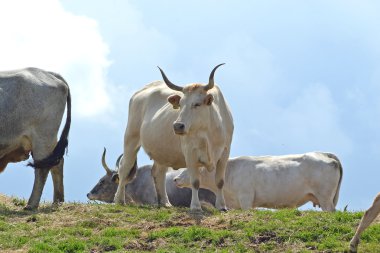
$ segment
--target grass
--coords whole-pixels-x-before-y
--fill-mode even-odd
[[[66,203],[58,207],[53,207],[48,203],[42,204],[38,211],[24,211],[21,205],[24,201],[0,195],[0,252],[64,252],[68,253],[77,252],[139,252],[143,251],[170,252],[345,252],[363,213],[359,212],[339,212],[331,213],[312,211],[301,211],[294,209],[287,209],[275,211],[267,210],[252,210],[248,211],[234,210],[227,213],[221,213],[210,207],[205,207],[205,217],[198,226],[195,221],[188,213],[188,208],[158,208],[151,206],[124,206],[105,204],[94,204]],[[359,250],[363,252],[380,252],[380,224],[374,224],[363,233]]]

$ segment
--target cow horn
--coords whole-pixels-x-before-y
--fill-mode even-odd
[[[111,169],[107,166],[105,159],[106,152],[106,148],[105,147],[103,152],[102,159],[102,164],[104,169],[106,170],[107,174],[112,174],[112,173]]]
[[[220,66],[225,64],[226,63],[221,63],[223,64],[220,64],[215,67],[214,68],[211,73],[209,78],[209,82],[204,88],[206,91],[213,88],[214,86],[214,74],[217,68],[220,67]]]
[[[181,91],[181,92],[183,91],[183,87],[178,86],[170,82],[168,78],[167,78],[165,74],[161,68],[157,66],[159,69],[164,80],[164,81],[169,88],[177,91]]]
[[[117,159],[115,167],[118,172],[119,166],[120,161],[123,156],[123,154],[121,154]]]

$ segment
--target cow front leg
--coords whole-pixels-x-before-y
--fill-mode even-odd
[[[64,202],[64,190],[63,177],[63,173],[64,159],[62,159],[60,163],[56,166],[54,166],[51,170],[52,179],[53,183],[54,190],[53,203],[59,203]]]
[[[158,205],[159,206],[171,207],[172,206],[168,198],[166,188],[166,173],[168,169],[166,166],[162,166],[156,163],[154,163],[152,167],[152,175],[154,182],[157,195],[157,199]]]
[[[350,242],[350,252],[357,252],[357,246],[358,246],[361,233],[368,227],[377,216],[380,212],[380,192],[375,198],[375,199],[371,207],[367,210],[362,218],[354,236]]]
[[[27,204],[28,205],[24,208],[27,210],[32,210],[38,208],[38,207],[42,193],[49,171],[50,170],[36,168],[35,171],[35,178],[32,192]]]
[[[190,178],[192,193],[192,197],[190,207],[190,211],[194,213],[197,213],[202,212],[201,204],[200,203],[198,194],[200,186],[200,173],[198,168],[194,167],[188,167],[188,170]]]

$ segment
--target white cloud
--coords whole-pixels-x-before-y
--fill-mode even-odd
[[[109,49],[99,33],[96,21],[86,17],[74,15],[64,10],[58,0],[39,0],[33,1],[21,0],[1,1],[0,6],[0,29],[3,35],[0,41],[0,70],[6,70],[33,66],[60,73],[69,83],[73,99],[73,108],[74,114],[80,117],[90,117],[98,115],[110,109],[111,105],[110,99],[106,88],[107,84],[107,69],[110,63],[107,59]]]

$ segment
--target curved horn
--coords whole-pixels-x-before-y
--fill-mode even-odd
[[[182,93],[183,89],[183,88],[174,84],[170,82],[168,78],[167,78],[165,74],[161,68],[157,66],[159,69],[164,80],[164,81],[169,88],[177,91],[181,91]]]
[[[204,88],[206,91],[213,88],[214,86],[214,74],[217,68],[225,64],[226,63],[221,63],[223,64],[220,64],[215,67],[214,68],[211,73],[209,78],[209,82]]]
[[[115,166],[115,169],[118,171],[120,161],[123,156],[123,154],[121,154],[117,159]]]
[[[104,169],[106,170],[107,174],[112,174],[112,173],[111,169],[107,166],[105,159],[106,152],[106,148],[105,147],[103,152],[102,159],[102,164]]]

